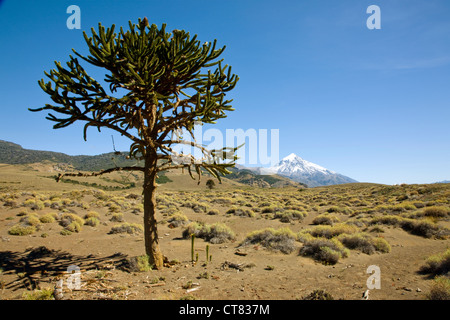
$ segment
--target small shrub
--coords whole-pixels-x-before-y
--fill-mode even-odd
[[[441,206],[432,206],[424,209],[423,212],[424,216],[428,217],[439,218],[443,218],[447,217],[450,213],[450,211],[448,208]]]
[[[426,259],[426,265],[422,266],[420,270],[422,273],[431,274],[434,276],[439,275],[444,275],[450,272],[450,249],[447,249],[445,252],[431,256]]]
[[[129,272],[147,272],[152,270],[152,267],[149,263],[149,259],[148,255],[140,255],[142,256],[137,256],[129,258],[126,259],[121,267],[125,270]]]
[[[443,229],[439,226],[432,222],[427,220],[404,219],[401,223],[401,227],[406,231],[410,232],[412,234],[420,236],[427,238],[433,238],[431,237],[441,238],[445,239],[449,233],[444,231],[449,229]]]
[[[285,222],[286,223],[291,222],[294,220],[303,220],[307,213],[302,211],[296,210],[284,210],[286,211],[276,212],[274,218],[276,219],[280,219],[281,222]]]
[[[34,290],[31,292],[24,292],[22,296],[23,299],[26,300],[52,300],[54,299],[53,294],[53,289],[43,289],[41,290]]]
[[[89,217],[85,219],[85,225],[92,226],[90,227],[95,227],[99,225],[100,222],[98,218],[93,216],[91,217]]]
[[[319,238],[306,242],[300,250],[299,254],[303,256],[311,256],[314,260],[319,261],[325,264],[336,264],[341,257],[344,258],[348,256],[348,250],[343,247],[342,243],[335,239],[330,239]]]
[[[35,231],[36,233],[36,227],[32,225],[26,225],[16,224],[9,229],[8,232],[11,235],[16,235],[21,236],[33,234]]]
[[[330,213],[337,212],[335,213],[341,212],[341,208],[340,208],[337,206],[333,206],[329,208],[328,207],[327,212]]]
[[[72,232],[66,229],[62,229],[64,230],[61,230],[60,234],[64,236],[67,236],[72,234]]]
[[[443,276],[439,276],[433,280],[433,283],[429,293],[427,294],[427,298],[430,300],[450,300],[450,278]]]
[[[59,222],[61,226],[66,227],[72,223],[72,222],[76,222],[78,225],[82,226],[84,223],[84,219],[83,219],[77,215],[72,213],[63,213],[60,218],[60,222]]]
[[[226,214],[232,214],[237,216],[246,217],[254,217],[255,215],[254,211],[248,208],[238,208],[233,206],[228,210],[227,210]]]
[[[87,213],[84,217],[84,219],[93,218],[99,218],[99,214],[95,211],[91,211]]]
[[[215,209],[210,209],[207,214],[210,215],[219,215],[220,211],[219,213],[219,210]]]
[[[110,219],[111,222],[123,222],[124,220],[123,213],[120,213],[116,212],[114,213],[113,213],[111,218]]]
[[[241,244],[243,246],[251,244],[256,244],[258,243],[267,248],[271,250],[277,251],[281,251],[283,253],[288,254],[295,250],[296,246],[295,245],[296,235],[288,228],[283,228],[276,230],[272,228],[265,228],[267,229],[258,230],[250,233],[246,238]]]
[[[175,213],[177,214],[172,215],[170,219],[167,221],[171,224],[168,226],[172,228],[179,227],[179,226],[187,224],[189,221],[186,215],[184,215],[180,213]]]
[[[119,233],[138,234],[144,231],[142,225],[137,224],[133,223],[122,223],[124,224],[117,225],[111,228],[110,232],[108,233],[113,234]]]
[[[377,251],[379,251],[383,253],[389,253],[391,250],[391,246],[384,238],[378,237],[372,239],[372,243]]]
[[[305,232],[309,232],[312,236],[317,237],[321,237],[325,238],[330,239],[341,234],[350,234],[358,232],[358,228],[354,225],[347,224],[341,223],[339,223],[332,226],[326,225],[320,225],[316,227],[303,231]]]
[[[25,216],[20,219],[20,222],[25,225],[35,226],[38,227],[41,223],[37,215],[33,214],[30,214]]]
[[[366,234],[362,233],[357,233],[352,235],[344,234],[341,236],[339,236],[339,239],[343,245],[349,249],[356,250],[358,250],[369,255],[374,253],[375,251],[375,247],[372,242],[370,237]]]
[[[339,220],[336,216],[328,214],[319,214],[312,222],[313,224],[318,225],[332,225],[335,223],[339,222]]]
[[[55,222],[57,215],[56,213],[48,213],[39,218],[40,222],[43,223],[51,223]]]
[[[315,290],[308,295],[302,298],[302,300],[334,300],[333,296],[329,293],[324,290]]]
[[[195,222],[191,222],[182,233],[183,238],[187,239],[191,238],[192,233],[195,237],[204,239],[204,240],[214,244],[223,243],[223,242],[235,240],[235,234],[229,227],[222,223],[208,224],[202,224]]]
[[[75,232],[77,233],[81,231],[82,227],[82,225],[78,222],[76,221],[74,221],[65,227],[65,229],[71,232]]]
[[[302,242],[300,243],[305,243],[307,242],[315,239],[315,237],[313,236],[308,232],[304,230],[301,230],[301,231],[297,233],[297,241]]]

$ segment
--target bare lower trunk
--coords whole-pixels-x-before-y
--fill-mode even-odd
[[[156,211],[156,173],[157,175],[156,166],[156,153],[155,156],[146,157],[145,163],[144,180],[143,192],[144,198],[144,227],[145,247],[146,253],[149,257],[149,263],[155,268],[159,270],[163,267],[163,256],[160,250],[157,228],[157,222],[155,217]]]

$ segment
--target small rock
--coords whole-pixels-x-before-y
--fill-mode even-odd
[[[410,292],[412,291],[412,289],[407,287],[403,287],[403,290]]]
[[[419,287],[418,289],[417,287],[416,292],[422,292],[422,291]]]

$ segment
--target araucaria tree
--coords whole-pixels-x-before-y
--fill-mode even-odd
[[[199,178],[204,170],[220,180],[220,176],[229,173],[227,168],[234,165],[236,148],[225,148],[218,150],[209,150],[195,141],[194,125],[198,123],[213,123],[217,120],[226,117],[226,111],[232,111],[231,100],[225,100],[226,94],[235,87],[239,77],[231,73],[231,67],[223,64],[219,57],[226,47],[216,49],[216,41],[201,43],[197,38],[182,30],[166,32],[164,23],[159,29],[155,24],[150,26],[146,17],[137,24],[129,23],[129,30],[115,33],[115,25],[107,29],[99,23],[98,33],[92,28],[92,36],[84,35],[90,55],[84,56],[73,49],[74,54],[63,68],[60,62],[55,62],[56,68],[45,74],[51,81],[40,80],[39,85],[50,97],[54,103],[30,111],[50,110],[59,114],[48,113],[47,119],[55,122],[54,129],[66,127],[76,122],[84,122],[84,140],[89,127],[111,129],[130,139],[129,158],[142,160],[143,166],[115,167],[97,172],[84,173],[76,172],[59,174],[57,182],[64,176],[94,176],[121,170],[143,172],[144,179],[143,188],[145,249],[151,265],[158,269],[163,268],[164,258],[159,248],[156,218],[156,180],[158,172],[184,167],[194,179],[193,171]],[[101,68],[105,71],[104,83],[109,84],[107,89],[88,74],[79,61]],[[178,154],[175,149],[180,143],[201,151],[201,157],[194,157],[193,153]],[[176,133],[180,131],[189,132],[188,139]]]

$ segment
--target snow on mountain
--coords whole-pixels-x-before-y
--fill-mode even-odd
[[[311,187],[356,182],[358,182],[350,178],[303,159],[292,152],[291,154],[282,159],[277,165],[267,168],[259,168],[260,174],[276,174],[287,177],[295,181],[303,183]]]

